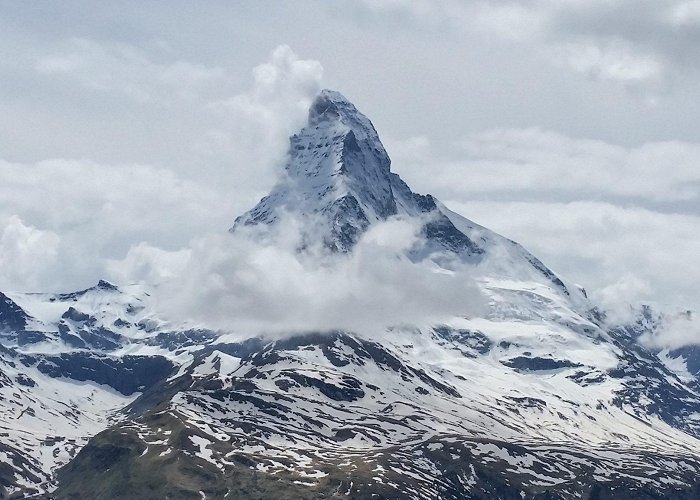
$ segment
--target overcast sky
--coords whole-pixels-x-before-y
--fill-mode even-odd
[[[602,0],[460,1],[428,0],[190,2],[101,2],[18,2],[0,1],[0,290],[69,290],[89,286],[101,278],[122,281],[163,279],[173,261],[197,238],[225,232],[237,215],[251,207],[274,184],[290,135],[303,124],[309,99],[322,87],[339,90],[373,121],[393,160],[393,167],[417,192],[432,193],[461,214],[525,245],[558,273],[585,286],[596,301],[655,301],[699,309],[700,297],[700,1]]]

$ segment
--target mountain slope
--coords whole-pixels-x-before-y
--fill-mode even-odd
[[[697,378],[680,376],[663,359],[637,342],[638,330],[608,324],[582,290],[562,279],[521,246],[450,211],[432,196],[415,194],[396,174],[371,122],[338,92],[323,91],[311,106],[307,127],[291,138],[284,179],[255,208],[236,219],[231,231],[253,238],[269,236],[275,227],[293,222],[299,231],[299,253],[318,246],[339,259],[349,256],[372,227],[396,219],[412,222],[419,234],[405,254],[415,264],[430,262],[435,271],[473,282],[486,299],[482,315],[468,314],[471,297],[464,297],[464,312],[435,321],[391,326],[369,332],[329,331],[291,332],[285,336],[185,328],[159,315],[153,302],[158,287],[99,285],[71,294],[9,294],[0,296],[0,433],[0,498],[33,494],[53,498],[564,498],[696,498],[700,490],[700,397]]]

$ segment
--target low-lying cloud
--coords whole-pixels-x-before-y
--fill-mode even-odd
[[[639,340],[643,344],[651,348],[666,349],[672,350],[683,347],[687,345],[695,345],[700,344],[700,320],[697,313],[689,310],[681,311],[676,310],[672,312],[665,311],[660,319],[659,323],[653,332],[644,334]]]
[[[166,250],[173,250],[185,246],[194,234],[225,229],[232,219],[230,202],[224,194],[196,182],[184,179],[170,170],[143,165],[107,165],[86,161],[53,160],[29,164],[0,162],[0,289],[7,291],[68,291],[83,288],[109,276],[107,266],[110,260],[122,259],[133,243],[143,241]]]
[[[455,315],[470,316],[484,313],[486,301],[476,283],[466,268],[448,272],[429,261],[413,262],[406,257],[406,251],[415,243],[419,228],[414,221],[396,219],[374,225],[362,237],[351,254],[332,253],[322,246],[307,247],[301,252],[298,225],[293,221],[286,221],[264,239],[251,237],[245,230],[226,235],[216,235],[195,240],[189,249],[187,259],[178,263],[179,269],[173,272],[176,276],[160,284],[158,291],[158,309],[170,321],[202,326],[243,334],[276,334],[303,331],[323,331],[339,329],[363,333],[378,333],[391,326],[433,324]],[[153,265],[162,266],[162,257],[156,254]],[[142,253],[146,266],[149,256]]]

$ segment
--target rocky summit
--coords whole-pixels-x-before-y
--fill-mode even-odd
[[[390,325],[373,333],[338,330],[294,332],[276,337],[182,326],[161,315],[155,304],[158,286],[100,283],[74,293],[0,293],[0,498],[110,499],[223,498],[664,499],[700,499],[700,385],[697,348],[658,352],[646,348],[638,339],[655,328],[656,313],[645,308],[632,324],[615,324],[575,285],[557,275],[523,247],[447,209],[434,196],[415,194],[390,168],[390,160],[371,122],[338,92],[324,90],[311,103],[307,125],[292,137],[281,181],[256,207],[236,219],[231,231],[254,238],[294,219],[300,237],[299,253],[316,244],[339,258],[348,257],[371,227],[397,219],[411,222],[419,230],[405,256],[412,263],[473,282],[486,299],[482,314],[474,315],[465,296],[464,313],[418,324]]]

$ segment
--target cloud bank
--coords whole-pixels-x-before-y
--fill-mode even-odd
[[[574,138],[558,133],[537,128],[522,129],[494,129],[470,135],[449,145],[437,147],[425,136],[388,143],[395,165],[417,184],[448,197],[474,196],[483,193],[510,193],[510,196],[527,193],[579,199],[607,198],[640,203],[685,201],[700,206],[700,144],[677,141],[650,142],[634,147],[626,147],[583,138]],[[440,172],[439,176],[432,174],[436,170]]]
[[[182,61],[156,63],[142,51],[127,45],[100,45],[81,38],[67,42],[57,54],[37,61],[37,71],[69,80],[80,87],[100,93],[117,93],[142,105],[169,106],[199,106],[216,126],[187,139],[183,144],[196,150],[201,163],[188,169],[144,164],[103,163],[81,159],[55,159],[32,162],[0,162],[0,290],[37,291],[62,291],[83,288],[102,278],[123,282],[127,275],[138,281],[168,277],[167,264],[159,271],[150,265],[142,277],[135,277],[140,253],[158,254],[167,261],[171,252],[188,247],[190,239],[211,233],[225,232],[238,214],[260,198],[282,172],[277,167],[286,152],[289,135],[305,120],[309,102],[319,89],[323,69],[318,62],[299,59],[286,45],[273,49],[268,61],[254,68],[252,82],[245,91],[222,100],[211,87],[230,78],[219,69],[204,68]],[[115,263],[126,259],[129,272]]]
[[[192,325],[201,325],[242,334],[281,334],[339,329],[370,334],[383,332],[387,327],[404,325],[430,325],[456,316],[473,316],[485,313],[487,303],[466,265],[448,273],[429,261],[411,262],[404,253],[417,241],[420,228],[415,221],[396,219],[371,226],[350,254],[333,253],[321,246],[308,247],[300,253],[300,227],[293,218],[280,222],[263,240],[241,228],[231,235],[213,235],[194,241],[185,260],[178,262],[174,277],[161,283],[158,294],[158,307],[167,319]],[[142,266],[163,266],[162,255],[146,255],[141,251]]]
[[[639,339],[641,343],[649,347],[657,349],[667,349],[671,350],[681,348],[688,345],[695,345],[700,344],[700,321],[697,313],[689,310],[682,311],[676,310],[664,311],[657,326],[654,331],[650,333],[646,333]]]

